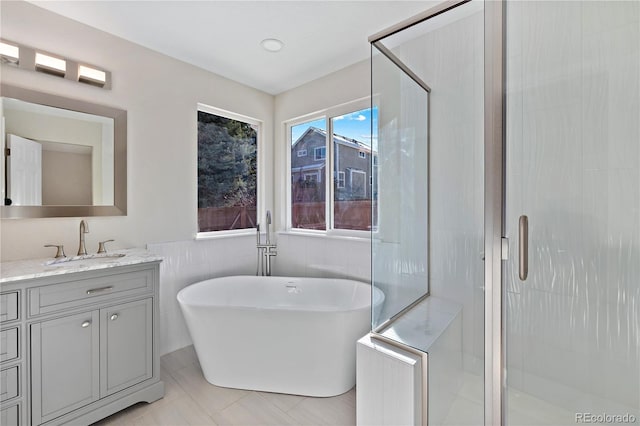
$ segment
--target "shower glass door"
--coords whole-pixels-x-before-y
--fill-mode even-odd
[[[503,318],[506,355],[505,420],[508,425],[572,425],[584,423],[617,424],[640,423],[640,1],[514,1],[506,3],[506,234],[510,242],[510,255],[504,270]]]

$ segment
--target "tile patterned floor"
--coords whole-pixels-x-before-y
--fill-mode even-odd
[[[140,403],[113,415],[93,425],[96,426],[131,425],[159,425],[174,426],[193,425],[197,426],[212,425],[246,426],[269,425],[326,425],[347,426],[356,424],[355,388],[342,395],[330,398],[316,398],[223,388],[209,384],[203,377],[193,346],[190,346],[163,356],[161,360],[161,377],[165,384],[165,397],[152,404]]]

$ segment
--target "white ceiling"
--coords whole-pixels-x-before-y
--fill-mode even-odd
[[[400,1],[310,1],[217,1],[84,1],[32,0],[31,3],[78,21],[271,94],[277,94],[367,58],[370,53],[368,36],[429,8],[439,2],[426,0]],[[286,44],[279,53],[271,53],[262,49],[259,42],[266,38],[278,38]]]

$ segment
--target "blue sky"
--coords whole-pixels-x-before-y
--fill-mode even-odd
[[[370,108],[359,111],[332,118],[333,122],[334,132],[339,135],[354,139],[371,146],[371,124],[372,116]],[[296,125],[291,128],[292,136],[292,144],[311,126],[325,130],[326,128],[325,118]],[[374,109],[373,120],[374,128],[377,128],[377,109]]]

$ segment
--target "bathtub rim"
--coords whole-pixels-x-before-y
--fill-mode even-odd
[[[256,275],[227,275],[229,276],[214,277],[192,283],[184,287],[177,293],[176,298],[179,304],[194,307],[206,307],[220,309],[228,309],[252,311],[275,311],[298,312],[321,313],[338,313],[357,312],[363,310],[371,310],[375,307],[382,305],[386,298],[385,294],[379,289],[364,281],[345,278],[302,277],[282,276],[272,276],[278,278],[289,278],[321,280],[337,280],[354,282],[360,285],[367,285],[370,289],[370,294],[368,298],[369,304],[360,307],[340,309],[335,308],[327,309],[312,309],[312,306],[306,306],[303,308],[296,306],[291,307],[279,306],[247,306],[224,304],[213,304],[209,302],[200,302],[184,301],[184,295],[189,287],[203,284],[211,281],[234,277],[251,277],[256,278]],[[380,295],[379,299],[373,305],[373,296],[374,292]]]

